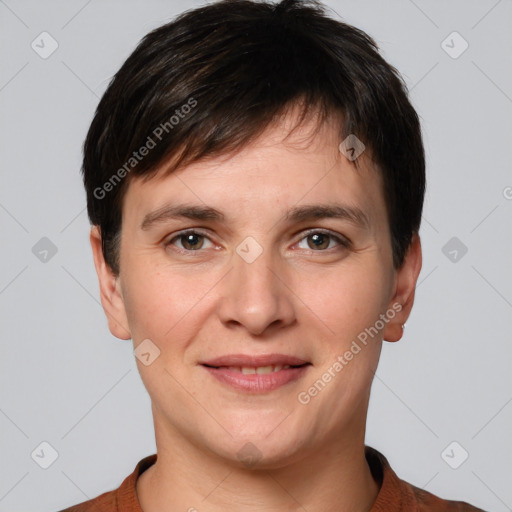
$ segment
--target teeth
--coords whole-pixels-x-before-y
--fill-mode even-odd
[[[260,367],[256,368],[256,373],[259,374],[267,374],[272,373],[273,370],[273,366],[271,365],[269,366]]]
[[[256,367],[258,368],[252,367],[236,367],[234,366],[228,367],[228,370],[240,372],[243,374],[268,374],[279,371],[285,369],[289,369],[291,365],[267,365],[269,366]]]

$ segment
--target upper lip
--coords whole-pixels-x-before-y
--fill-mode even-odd
[[[199,364],[215,367],[261,367],[275,365],[280,365],[299,366],[310,363],[308,361],[292,356],[281,354],[257,355],[235,354],[230,354],[203,361]]]

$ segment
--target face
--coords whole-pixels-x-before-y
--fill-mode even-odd
[[[97,238],[92,237],[104,305],[114,336],[133,339],[134,347],[145,347],[147,365],[137,359],[140,375],[151,397],[157,438],[179,441],[232,461],[259,460],[260,466],[276,467],[331,447],[350,443],[364,435],[368,397],[383,338],[395,341],[412,305],[414,287],[421,264],[418,240],[399,272],[393,268],[390,235],[380,175],[361,154],[357,167],[339,152],[340,136],[333,124],[327,123],[313,136],[314,124],[306,124],[284,141],[290,127],[285,120],[266,132],[260,139],[233,156],[195,163],[166,176],[163,171],[150,180],[132,179],[123,202],[119,277],[115,278],[105,268]]]

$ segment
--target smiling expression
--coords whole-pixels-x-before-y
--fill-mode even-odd
[[[200,161],[166,175],[163,168],[151,179],[132,178],[123,201],[119,278],[115,285],[119,298],[106,307],[113,335],[133,339],[134,347],[149,339],[161,353],[148,367],[138,360],[139,372],[152,400],[157,438],[178,437],[234,462],[243,446],[253,443],[265,465],[283,464],[326,446],[343,443],[364,432],[370,387],[379,358],[382,340],[407,318],[405,309],[338,371],[332,372],[333,365],[356,338],[395,303],[401,303],[398,271],[393,268],[390,232],[380,176],[364,153],[356,166],[339,152],[340,135],[336,125],[328,122],[312,137],[308,123],[283,142],[288,130],[284,122],[274,126],[242,151],[228,157]],[[331,367],[331,379],[306,406],[296,398],[315,383]]]

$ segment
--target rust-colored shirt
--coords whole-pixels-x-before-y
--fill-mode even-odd
[[[370,512],[485,512],[480,509],[472,506],[465,502],[444,500],[428,492],[418,488],[398,478],[383,455],[373,448],[366,446],[365,451],[367,460],[374,478],[380,484],[380,490],[376,500],[372,507]],[[118,489],[107,492],[93,499],[66,509],[59,512],[142,512],[136,493],[136,482],[139,475],[155,463],[157,455],[153,454],[139,461],[133,473],[126,478]]]

